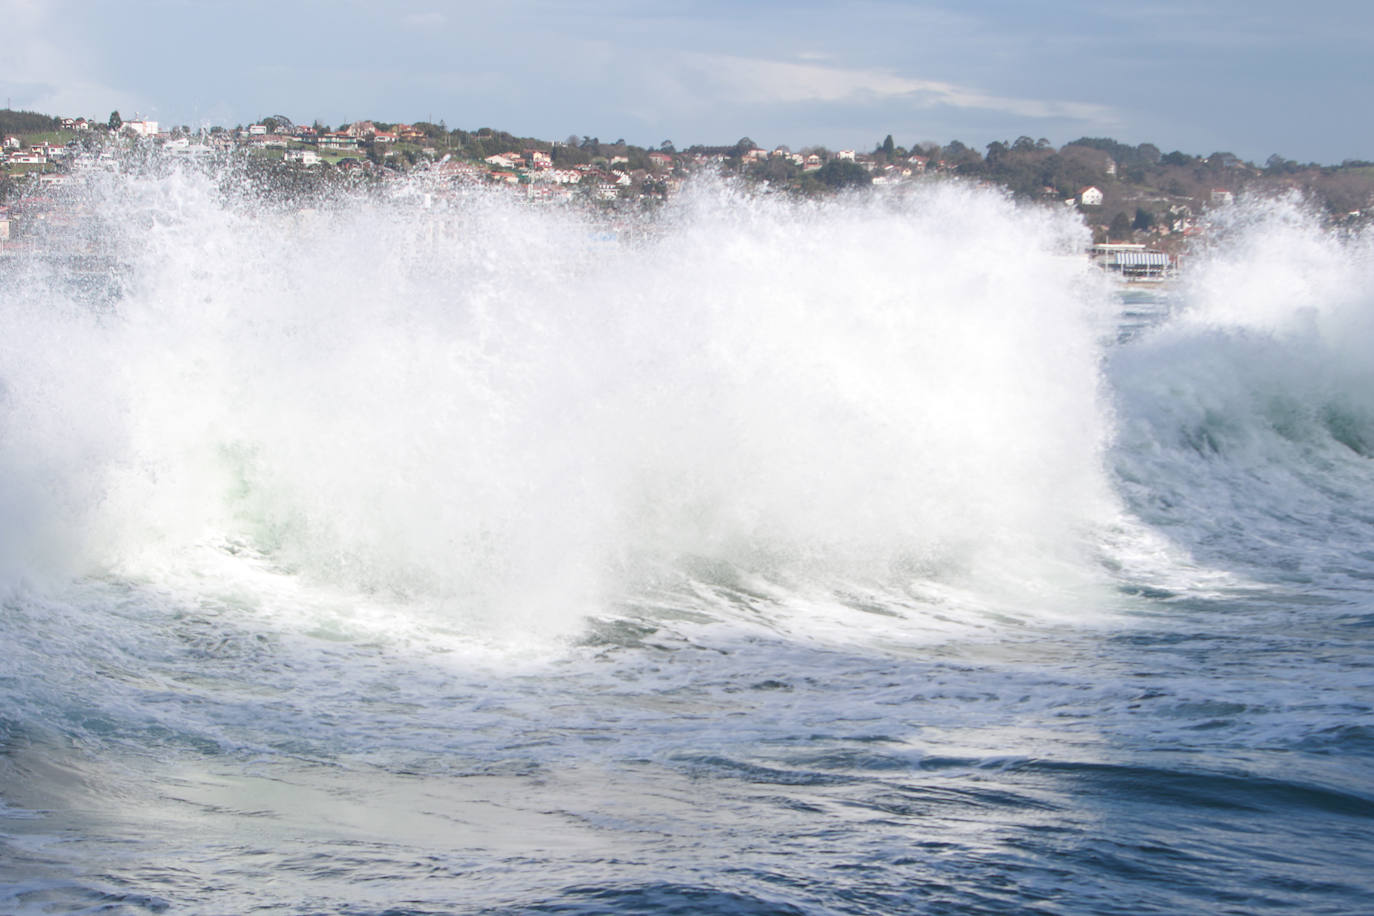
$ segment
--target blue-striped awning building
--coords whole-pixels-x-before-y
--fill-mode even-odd
[[[1116,266],[1123,268],[1142,268],[1162,270],[1168,269],[1171,263],[1169,255],[1161,252],[1148,252],[1131,251],[1127,252],[1115,252],[1114,257]]]

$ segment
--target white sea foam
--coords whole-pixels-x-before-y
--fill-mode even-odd
[[[472,194],[422,209],[413,194],[344,196],[305,213],[247,205],[212,176],[179,171],[92,184],[81,205],[121,229],[107,244],[128,267],[122,298],[97,309],[37,277],[4,293],[6,553],[15,569],[41,567],[34,550],[67,558],[71,569],[159,580],[194,566],[187,551],[226,545],[313,580],[556,631],[687,556],[785,580],[840,577],[871,583],[976,582],[1031,594],[1038,583],[1087,570],[1087,533],[1117,513],[1102,462],[1113,429],[1099,389],[1103,292],[1069,254],[1084,240],[1072,216],[1016,206],[994,191],[934,184],[907,195],[799,204],[705,181],[653,218],[597,219],[569,211],[527,208],[502,195]]]
[[[1249,200],[1217,213],[1212,242],[1192,258],[1173,320],[1113,356],[1111,376],[1120,415],[1120,440],[1116,452],[1124,492],[1148,521],[1164,525],[1184,546],[1204,545],[1211,560],[1307,576],[1319,570],[1367,564],[1356,548],[1368,540],[1371,521],[1362,508],[1374,491],[1369,459],[1374,453],[1374,349],[1368,345],[1374,321],[1374,237],[1333,232],[1297,200]]]

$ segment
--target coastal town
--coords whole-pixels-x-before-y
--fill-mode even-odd
[[[1224,152],[1202,157],[1086,137],[1057,148],[1044,138],[989,143],[984,154],[957,141],[899,146],[890,135],[871,150],[765,147],[746,137],[729,146],[696,145],[680,150],[668,139],[654,148],[584,136],[552,141],[518,137],[495,129],[451,130],[442,122],[397,123],[363,120],[338,125],[298,124],[281,114],[235,128],[170,126],[140,116],[125,120],[115,111],[104,121],[0,110],[0,251],[20,247],[59,189],[83,168],[119,169],[155,157],[240,167],[244,174],[286,197],[317,194],[333,188],[378,184],[421,175],[437,189],[486,186],[507,191],[535,205],[586,205],[608,209],[652,207],[679,192],[694,173],[711,171],[739,177],[765,192],[818,195],[926,181],[957,180],[999,187],[1020,200],[1076,209],[1092,232],[1094,261],[1128,279],[1153,280],[1168,276],[1189,241],[1206,232],[1208,211],[1234,202],[1238,194],[1298,193],[1323,210],[1333,224],[1364,224],[1374,212],[1374,164],[1348,161],[1339,166],[1302,165],[1275,155],[1261,168]]]

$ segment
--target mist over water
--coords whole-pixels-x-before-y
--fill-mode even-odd
[[[84,176],[39,250],[0,264],[0,911],[25,912],[462,912],[995,913],[1347,912],[1370,892],[1374,696],[1367,656],[1373,616],[1374,244],[1328,231],[1297,201],[1250,201],[1219,212],[1177,287],[1123,295],[1080,256],[1088,234],[1075,213],[1019,206],[990,189],[934,181],[905,192],[802,202],[704,179],[652,214],[533,207],[505,193],[454,192],[419,178],[294,206],[259,200],[231,174],[157,166]]]

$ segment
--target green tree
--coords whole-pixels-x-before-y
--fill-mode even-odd
[[[832,159],[814,173],[816,179],[829,188],[837,190],[871,185],[872,177],[862,166],[852,160]]]
[[[888,134],[881,145],[880,150],[882,155],[890,162],[895,157],[895,144],[892,135]]]
[[[968,147],[958,140],[953,140],[943,148],[944,160],[949,166],[959,171],[976,172],[982,164],[982,156],[975,150]]]
[[[571,165],[588,164],[591,158],[590,154],[575,144],[561,144],[551,149],[551,157],[554,163],[561,167],[566,167]]]
[[[1299,164],[1278,154],[1272,154],[1266,162],[1265,169],[1272,174],[1292,174],[1297,172],[1300,168]]]
[[[1116,241],[1127,241],[1131,238],[1132,230],[1130,217],[1122,210],[1114,216],[1108,228],[1108,238]]]
[[[58,118],[27,111],[17,111],[10,109],[2,109],[0,113],[0,134],[11,134],[18,135],[56,130],[60,123]]]
[[[123,124],[123,120],[117,110],[111,112],[107,122],[108,128],[112,131],[116,131],[120,130]]]
[[[800,171],[788,160],[781,157],[771,157],[750,167],[747,174],[751,178],[781,185],[790,181]]]
[[[1141,207],[1137,207],[1135,217],[1131,224],[1131,228],[1137,231],[1146,232],[1150,230],[1155,224],[1155,218],[1153,213]]]

